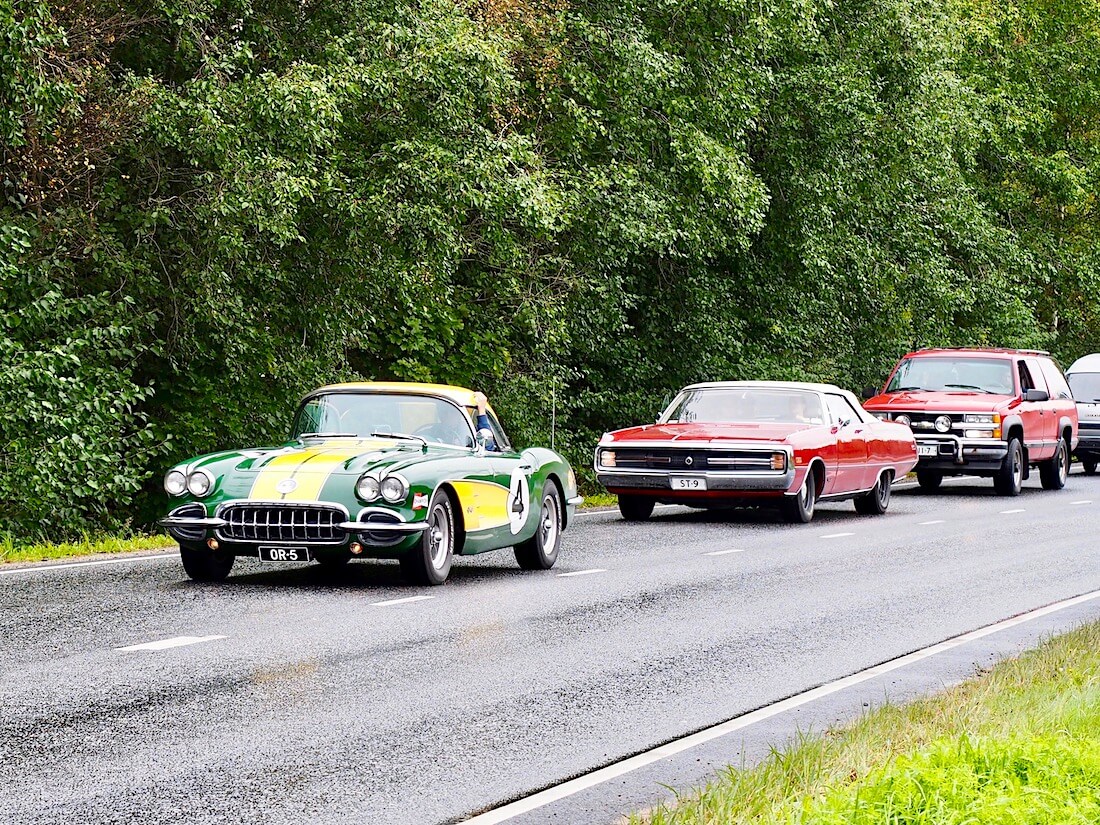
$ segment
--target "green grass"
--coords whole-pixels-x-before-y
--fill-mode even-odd
[[[762,825],[1091,825],[1100,821],[1100,622],[1059,637],[976,678],[933,697],[902,706],[887,706],[874,711],[849,727],[799,739],[753,768],[731,768],[707,788],[682,795],[676,802],[632,817],[630,822],[657,825],[749,824]]]
[[[600,492],[589,495],[585,495],[583,504],[581,505],[582,509],[589,508],[612,507],[617,506],[617,496],[604,492]]]
[[[9,536],[0,536],[0,563],[43,561],[76,556],[158,549],[172,546],[176,543],[166,535],[136,535],[128,537],[96,537],[86,536],[79,541],[67,543],[38,542],[34,543],[17,543]]]

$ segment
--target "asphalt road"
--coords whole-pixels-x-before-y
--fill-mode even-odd
[[[665,507],[648,524],[626,525],[613,513],[585,514],[570,527],[557,569],[543,573],[522,573],[506,551],[457,561],[447,586],[430,590],[403,586],[393,563],[359,562],[334,575],[316,566],[274,569],[241,559],[226,584],[201,586],[188,582],[176,558],[132,559],[101,565],[0,572],[0,823],[323,822],[430,823],[457,819],[855,671],[1057,600],[1100,589],[1096,533],[1100,479],[1073,475],[1064,492],[1043,493],[1034,477],[1018,499],[996,498],[986,481],[949,482],[939,495],[897,492],[886,517],[858,517],[850,504],[822,505],[812,525],[787,526],[766,511],[710,514]],[[120,648],[186,636],[204,641],[158,650]]]

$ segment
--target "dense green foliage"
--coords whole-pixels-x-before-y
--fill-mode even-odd
[[[358,377],[453,381],[487,390],[519,443],[546,441],[553,409],[559,446],[583,469],[602,430],[649,418],[678,385],[703,378],[822,378],[853,386],[878,380],[900,352],[917,345],[978,343],[1047,346],[1066,359],[1100,348],[1094,305],[1100,296],[1096,199],[1100,135],[1100,9],[1093,0],[934,3],[929,0],[758,0],[593,0],[315,0],[307,2],[236,0],[0,0],[0,523],[17,535],[64,535],[146,521],[157,510],[160,469],[172,459],[222,447],[281,440],[298,394],[325,381]]]

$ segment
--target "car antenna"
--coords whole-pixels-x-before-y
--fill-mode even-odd
[[[556,424],[556,392],[555,385],[552,384],[551,395],[551,450],[556,450],[555,442]]]

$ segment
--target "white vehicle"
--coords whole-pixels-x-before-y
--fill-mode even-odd
[[[1078,409],[1079,421],[1079,440],[1074,456],[1078,459],[1087,475],[1095,475],[1100,458],[1100,352],[1078,358],[1065,373]]]

